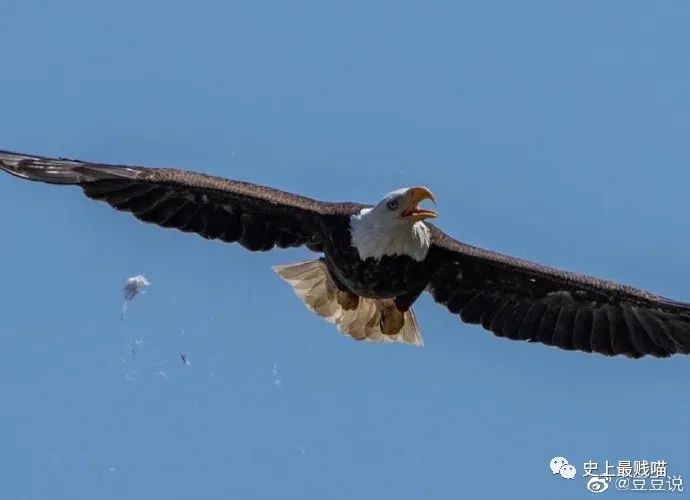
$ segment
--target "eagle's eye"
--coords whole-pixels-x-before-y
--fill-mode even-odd
[[[395,210],[398,208],[399,202],[397,199],[394,199],[387,202],[387,207],[391,210]]]

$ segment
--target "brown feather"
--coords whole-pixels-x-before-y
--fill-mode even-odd
[[[492,252],[456,241],[431,225],[432,245],[425,264],[433,270],[428,290],[436,301],[446,306],[449,311],[460,316],[462,321],[481,325],[498,336],[539,342],[567,349],[611,355],[621,354],[635,358],[645,355],[664,357],[677,353],[690,353],[690,304],[674,301],[647,291],[602,279],[552,268],[524,260]]]
[[[187,232],[195,232],[206,238],[239,243],[249,250],[264,251],[275,247],[291,247],[305,245],[313,250],[322,251],[323,231],[323,217],[348,216],[361,210],[365,205],[350,203],[335,203],[323,202],[264,186],[176,169],[133,166],[120,166],[19,154],[0,151],[0,169],[21,178],[48,183],[79,185],[88,197],[106,202],[116,209],[129,212],[142,221]]]

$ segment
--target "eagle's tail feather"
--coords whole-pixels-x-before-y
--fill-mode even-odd
[[[357,340],[379,342],[399,342],[422,347],[423,343],[415,317],[411,308],[403,314],[404,325],[396,335],[387,335],[382,332],[380,325],[382,312],[386,307],[390,307],[389,301],[360,297],[357,308],[350,310],[346,310],[341,307],[336,298],[336,288],[330,276],[326,266],[320,259],[296,264],[273,266],[273,270],[277,272],[279,276],[292,286],[295,293],[304,303],[307,308],[330,322],[335,323],[340,332]]]

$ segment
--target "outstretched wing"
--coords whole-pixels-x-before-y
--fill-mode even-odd
[[[322,248],[323,217],[353,214],[364,206],[352,203],[326,203],[259,185],[175,169],[110,165],[26,155],[0,151],[0,169],[22,178],[54,184],[79,185],[88,197],[106,202],[116,209],[129,212],[142,221],[175,228],[187,232],[195,232],[206,238],[239,243],[249,250],[268,250],[276,246],[283,248],[304,245],[319,252]]]
[[[428,289],[434,299],[466,323],[478,324],[498,336],[553,345],[565,349],[614,355],[621,354],[635,358],[647,355],[666,357],[676,353],[690,354],[690,304],[675,301],[638,289],[600,279],[559,270],[491,252],[459,242],[433,227],[433,243],[427,258],[430,265],[434,266],[434,274]]]

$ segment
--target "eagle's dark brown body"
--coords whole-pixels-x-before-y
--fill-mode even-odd
[[[379,260],[372,258],[361,259],[356,248],[352,244],[350,233],[350,216],[341,216],[329,223],[327,240],[323,244],[324,260],[335,282],[340,287],[359,296],[378,299],[399,298],[400,309],[405,311],[426,287],[430,278],[430,268],[425,261],[419,262],[406,255],[384,256]]]

